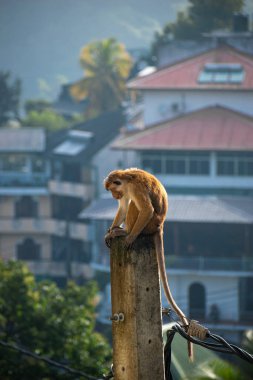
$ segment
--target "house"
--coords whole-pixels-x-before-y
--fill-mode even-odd
[[[195,56],[181,61],[147,75],[138,77],[129,82],[129,90],[135,94],[143,108],[144,128],[125,129],[120,138],[111,145],[113,149],[125,152],[126,162],[134,153],[134,165],[154,173],[164,185],[168,193],[169,210],[165,224],[165,253],[169,280],[173,295],[182,310],[191,318],[203,321],[212,331],[238,342],[244,329],[253,328],[253,299],[250,290],[253,284],[253,116],[252,108],[253,100],[253,57],[228,46],[218,46]],[[116,202],[107,196],[103,196],[83,211],[79,217],[89,222],[89,234],[93,234],[92,255],[92,267],[103,276],[109,272],[108,250],[104,247],[103,236],[114,217],[117,206]],[[104,323],[109,312],[109,279],[104,291],[107,299],[102,306],[100,320]]]
[[[227,107],[253,116],[253,111],[251,105],[253,101],[253,63],[252,56],[241,52],[227,45],[222,45],[154,72],[146,76],[137,77],[128,83],[129,92],[137,93],[141,93],[142,104],[144,112],[144,120],[146,127],[160,121],[184,114],[216,104]]]
[[[87,227],[78,218],[79,213],[90,204],[91,201],[100,194],[105,173],[110,170],[116,165],[122,165],[123,152],[110,152],[110,144],[118,136],[120,128],[124,123],[124,116],[121,109],[101,115],[98,117],[76,125],[70,129],[60,131],[51,136],[48,146],[48,150],[47,154],[51,163],[52,174],[48,183],[48,187],[51,199],[52,211],[53,216],[56,220],[66,223],[66,232],[63,237],[54,236],[52,242],[52,254],[54,259],[60,263],[67,263],[67,277],[83,280],[93,277],[93,271],[90,265],[91,256],[90,253],[91,237],[87,233]],[[73,268],[73,264],[85,266],[85,272],[79,272],[78,277]]]
[[[45,158],[46,142],[46,138],[45,131],[41,128],[0,128],[0,205],[0,250],[2,259],[18,259],[27,261],[37,276],[42,276],[47,273],[57,277],[57,269],[48,267],[50,258],[51,244],[50,234],[61,234],[64,226],[53,219],[51,213],[50,198],[47,185],[51,173],[49,161]]]
[[[64,286],[67,279],[71,278],[81,282],[88,280],[93,277],[93,271],[90,265],[90,238],[85,224],[78,219],[78,214],[98,195],[101,190],[105,173],[114,168],[114,164],[122,165],[123,156],[122,152],[110,152],[109,145],[117,136],[120,128],[124,123],[124,115],[120,109],[78,125],[70,129],[63,130],[47,135],[43,128],[19,127],[0,128],[0,257],[6,260],[17,259],[25,261],[38,279],[50,278],[57,282],[60,286]]]

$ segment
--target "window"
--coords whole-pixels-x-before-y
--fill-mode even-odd
[[[162,163],[160,158],[155,158],[153,159],[144,159],[143,162],[143,167],[144,167],[151,171],[155,174],[161,173],[162,171]]]
[[[209,173],[209,160],[208,156],[203,156],[199,158],[194,158],[193,156],[190,160],[189,165],[189,173],[193,175],[208,175]]]
[[[35,261],[36,260],[40,260],[40,245],[35,243],[33,239],[29,238],[28,238],[22,243],[17,245],[17,258],[20,260],[31,260]]]
[[[232,153],[217,153],[217,176],[253,176],[253,154],[248,152],[244,153],[239,153],[241,152],[236,153],[230,152]]]
[[[244,71],[242,65],[235,63],[210,63],[205,65],[198,78],[198,83],[229,83],[234,84],[241,83],[244,78]]]
[[[65,181],[71,182],[78,183],[82,182],[82,178],[81,167],[80,163],[74,162],[64,162],[62,168],[62,180]]]
[[[19,154],[6,154],[1,156],[0,161],[0,169],[1,171],[10,172],[16,172],[25,173],[29,171],[28,166],[28,161],[26,156]]]
[[[240,318],[245,321],[252,321],[253,313],[253,292],[251,291],[253,284],[253,278],[251,277],[247,277],[245,278],[241,278],[239,283],[240,299]]]
[[[44,173],[46,170],[46,164],[45,160],[39,157],[33,157],[32,160],[32,172],[35,173]]]
[[[60,196],[54,195],[53,197],[52,195],[53,213],[53,217],[61,219],[75,220],[77,217],[80,211],[84,206],[83,200],[81,198],[66,196]]]
[[[18,218],[27,218],[32,217],[34,218],[38,216],[38,203],[32,197],[28,196],[23,196],[16,202],[15,207],[15,217]]]
[[[166,160],[166,173],[173,174],[186,174],[186,162],[185,158],[176,157],[174,158],[172,157]]]
[[[150,171],[155,174],[185,175],[194,175],[198,176],[205,175],[209,175],[210,171],[210,158],[208,153],[204,153],[180,152],[168,152],[154,153],[150,152],[148,153],[143,153],[142,158],[142,167],[146,170]]]
[[[198,283],[192,283],[189,289],[189,314],[190,318],[198,318],[203,319],[205,318],[206,310],[206,295],[205,288],[202,284]]]

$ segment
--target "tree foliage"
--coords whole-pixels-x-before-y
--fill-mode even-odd
[[[64,128],[68,127],[69,124],[63,117],[52,110],[48,109],[47,109],[40,111],[36,111],[34,110],[29,112],[27,116],[22,120],[23,125],[30,127],[43,127],[49,131],[53,131]]]
[[[210,379],[217,380],[245,380],[245,378],[243,374],[240,370],[230,363],[227,362],[223,360],[218,359],[209,362],[203,363],[202,368],[200,368],[194,377],[194,380],[212,380]]]
[[[44,355],[54,360],[62,362],[67,365],[93,375],[100,375],[110,355],[109,346],[101,335],[94,332],[95,317],[94,312],[94,300],[97,290],[93,282],[84,287],[80,287],[71,282],[65,289],[60,289],[53,283],[48,281],[36,283],[33,276],[24,265],[19,262],[4,263],[0,260],[0,340],[10,343],[14,342],[38,354]],[[67,379],[74,378],[39,361],[23,356],[15,351],[0,347],[0,378],[4,380],[30,380]]]
[[[52,103],[46,100],[42,99],[31,99],[33,100],[28,100],[25,102],[25,106],[24,106],[26,114],[28,114],[32,111],[41,112],[45,110],[50,110],[52,107]]]
[[[71,89],[71,93],[78,101],[87,97],[89,101],[89,109],[95,110],[98,114],[117,108],[123,100],[126,92],[125,82],[128,77],[132,64],[131,59],[124,46],[112,38],[99,41],[93,42],[85,46],[81,51],[80,60],[80,64],[84,71],[84,77],[73,85]]]
[[[252,355],[253,355],[253,330],[246,330],[243,337],[242,344],[243,348]],[[240,359],[237,360],[237,365],[241,367],[244,372],[245,376],[245,380],[249,380],[253,378],[253,366],[252,364],[245,361],[241,362],[242,361],[239,362]]]
[[[203,33],[212,31],[218,29],[231,28],[233,14],[242,10],[244,4],[244,0],[188,0],[189,4],[185,11],[179,11],[175,22],[166,24],[161,33],[156,33],[151,48],[151,55],[155,56],[159,47],[160,46],[167,43],[171,38],[172,35],[177,40],[184,39],[186,40],[199,38]]]
[[[231,27],[232,21],[232,17],[234,13],[241,11],[244,4],[244,0],[203,0],[189,0],[190,5],[188,11],[188,17],[192,22],[198,33],[206,32],[227,27]]]
[[[8,71],[5,72],[1,71],[0,74],[0,125],[4,124],[8,119],[12,117],[16,118],[18,117],[19,105],[21,90],[21,82],[19,79],[11,80],[11,73]]]

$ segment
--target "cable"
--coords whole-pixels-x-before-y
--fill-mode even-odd
[[[112,378],[113,374],[112,373],[112,369],[111,372],[107,375],[103,375],[103,378],[97,378],[82,371],[77,370],[67,366],[48,358],[44,356],[41,356],[30,351],[26,349],[22,348],[15,344],[11,344],[0,340],[0,345],[5,348],[14,350],[21,353],[22,354],[33,358],[37,360],[42,361],[48,364],[48,365],[56,367],[61,369],[69,373],[74,375],[78,375],[78,377],[83,377],[87,380],[108,380]]]
[[[207,329],[206,336],[207,338],[212,339],[219,344],[200,340],[187,334],[183,328],[177,323],[175,323],[171,328],[172,330],[177,332],[183,337],[187,340],[193,343],[214,351],[218,351],[218,352],[231,354],[239,356],[241,359],[245,360],[250,363],[253,364],[253,355],[233,344],[228,343],[225,339],[215,334],[211,334]]]

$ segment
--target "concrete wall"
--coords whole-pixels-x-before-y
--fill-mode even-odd
[[[44,260],[50,260],[51,256],[51,240],[50,236],[36,235],[37,234],[31,235],[32,234],[27,235],[11,234],[3,234],[5,235],[0,235],[0,257],[1,257],[6,260],[15,259],[17,258],[17,248],[18,244],[20,244],[27,238],[32,238],[35,242],[36,244],[40,244],[41,248],[41,259]]]
[[[209,315],[211,306],[215,303],[218,307],[220,312],[220,317],[222,320],[237,321],[239,320],[239,304],[238,277],[210,276],[207,273],[203,272],[203,274],[197,275],[179,275],[171,274],[169,277],[169,281],[172,293],[174,298],[178,304],[187,315],[189,315],[189,292],[190,286],[194,283],[198,283],[204,286],[206,293],[206,318]],[[163,305],[167,304],[165,297],[163,296]]]
[[[99,151],[94,158],[92,163],[95,169],[95,178],[94,178],[96,185],[96,191],[98,196],[105,192],[103,184],[104,179],[110,171],[121,168],[125,168],[134,166],[138,166],[135,152],[127,152],[110,149],[115,140]]]
[[[242,113],[245,113],[253,116],[253,91],[226,91],[218,90],[214,91],[210,90],[206,91],[202,90],[202,91],[195,90],[181,91],[176,90],[174,91],[143,91],[144,113],[144,120],[146,125],[148,125],[179,116],[180,114],[187,113],[209,106],[218,105],[230,108]],[[177,104],[178,110],[175,112],[175,104]]]
[[[22,197],[16,196],[4,196],[0,197],[0,219],[4,219],[8,218],[12,219],[15,218],[15,203]],[[40,195],[42,196],[32,196],[33,199],[37,202],[38,206],[38,218],[47,218],[51,217],[51,205],[49,196],[45,195],[46,196]]]

